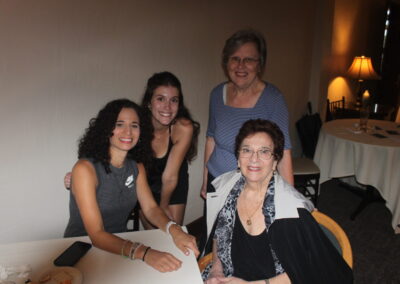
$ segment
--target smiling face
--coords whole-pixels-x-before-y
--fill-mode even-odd
[[[152,115],[152,122],[155,127],[159,125],[163,126],[167,126],[171,124],[175,118],[177,114],[179,106],[179,92],[176,87],[168,86],[159,86],[154,90],[152,98],[149,107],[151,111]]]
[[[140,131],[139,118],[135,110],[131,108],[122,108],[119,114],[113,131],[113,135],[110,137],[110,153],[112,157],[114,153],[119,153],[123,152],[125,154],[134,147],[137,143],[140,135]]]
[[[229,58],[227,64],[227,71],[229,78],[232,82],[236,86],[243,89],[247,88],[257,81],[260,70],[259,58],[260,56],[254,43],[249,42],[244,44],[237,49]]]
[[[266,153],[270,151],[273,153],[274,145],[272,140],[269,135],[263,132],[258,132],[248,136],[243,140],[239,149],[238,164],[243,175],[248,183],[255,183],[262,184],[266,181],[268,181],[276,167],[277,163],[273,155],[267,155]]]

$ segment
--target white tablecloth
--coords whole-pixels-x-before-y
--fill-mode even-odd
[[[369,120],[368,125],[369,129],[367,133],[359,133],[356,126],[359,121],[358,119],[341,119],[331,121],[324,124],[321,129],[314,159],[315,163],[319,166],[321,174],[320,179],[320,184],[332,178],[351,176],[355,176],[356,182],[366,185],[371,185],[378,189],[381,194],[386,201],[386,205],[393,214],[392,223],[394,230],[400,222],[400,135],[390,135],[385,130],[393,130],[400,133],[400,128],[393,122],[387,121]],[[383,135],[387,138],[378,138],[373,136],[375,132]],[[380,131],[376,127],[382,128]]]
[[[166,251],[171,253],[183,262],[181,268],[175,272],[162,273],[155,270],[140,260],[131,261],[118,255],[112,254],[96,248],[92,247],[87,253],[75,266],[83,273],[83,284],[110,284],[119,283],[156,284],[160,283],[165,284],[180,284],[178,283],[203,284],[200,273],[194,254],[186,256],[174,245],[172,239],[163,232],[159,230],[133,232],[117,234],[124,238],[139,241],[150,246],[155,249]],[[77,238],[70,238],[7,244],[0,245],[0,265],[9,267],[27,264],[32,268],[31,278],[36,281],[43,272],[53,268],[53,260],[75,241],[80,240],[91,243],[88,237],[79,237]]]

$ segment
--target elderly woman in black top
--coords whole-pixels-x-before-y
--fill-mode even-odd
[[[207,194],[207,220],[209,229],[216,222],[213,250],[213,262],[203,271],[203,278],[207,284],[226,283],[352,283],[352,272],[338,252],[326,237],[310,213],[314,206],[284,180],[275,170],[283,154],[284,137],[276,123],[259,119],[245,122],[236,137],[235,150],[238,161],[238,170],[229,172],[220,176],[212,183],[217,192]]]

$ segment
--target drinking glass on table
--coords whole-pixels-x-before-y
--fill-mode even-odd
[[[362,107],[360,110],[360,122],[359,126],[361,131],[366,132],[367,132],[367,127],[369,115],[369,108],[367,107]]]

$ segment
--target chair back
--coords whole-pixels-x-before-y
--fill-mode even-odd
[[[339,100],[330,102],[329,98],[328,100],[327,98],[327,106],[326,117],[326,121],[329,121],[335,119],[335,113],[341,110],[345,109],[345,98],[343,95],[341,100]]]
[[[322,125],[322,122],[319,114],[317,113],[312,114],[311,104],[309,101],[308,106],[308,113],[302,116],[296,123],[296,127],[302,147],[303,155],[309,159],[313,159],[317,143],[318,142],[319,132]]]
[[[212,260],[212,255],[213,253],[211,252],[209,253],[198,260],[198,264],[200,272],[204,272],[203,271]]]
[[[346,234],[340,226],[332,219],[328,216],[318,211],[312,211],[312,215],[319,225],[324,232],[341,254],[344,259],[351,269],[353,265],[353,258],[351,246],[350,242]]]

